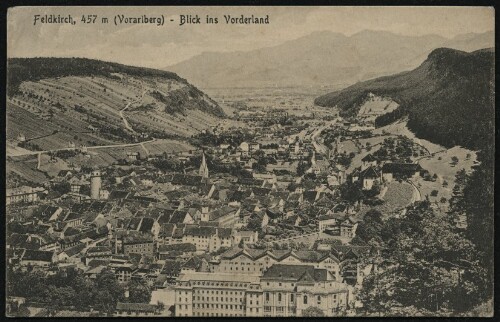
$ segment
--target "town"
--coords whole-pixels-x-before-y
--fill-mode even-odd
[[[127,152],[126,158],[106,167],[77,167],[62,171],[42,185],[7,189],[9,266],[13,271],[30,272],[42,271],[57,277],[69,270],[76,270],[89,280],[98,280],[102,274],[111,274],[125,293],[115,305],[98,309],[102,303],[90,303],[79,308],[87,313],[102,311],[115,316],[171,315],[176,316],[305,316],[316,313],[326,316],[354,315],[361,306],[356,297],[364,277],[379,269],[373,261],[380,249],[355,236],[366,214],[398,214],[422,199],[414,181],[436,181],[413,160],[427,155],[424,149],[403,136],[388,138],[382,135],[379,144],[382,148],[372,153],[369,142],[355,152],[345,153],[344,144],[372,138],[373,125],[365,120],[333,118],[329,121],[288,115],[285,110],[273,109],[269,111],[242,111],[233,117],[245,127],[211,128],[191,138],[194,150],[161,155]],[[89,152],[73,144],[65,150],[51,153],[51,160]],[[75,310],[69,299],[45,314]],[[52,294],[37,300],[50,302]],[[457,218],[457,225],[464,224],[465,218]],[[390,197],[406,189],[406,195]],[[351,162],[358,162],[360,166],[353,168]]]
[[[12,318],[111,318],[362,317],[494,317],[494,282],[495,47],[494,8],[485,5],[468,7],[364,6],[190,6],[54,7],[12,6],[9,10],[5,117],[6,316]],[[77,26],[60,28],[68,20]]]

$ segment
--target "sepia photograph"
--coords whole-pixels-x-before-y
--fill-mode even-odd
[[[495,45],[495,8],[480,6],[12,6],[7,11],[5,131],[6,202],[5,215],[6,256],[5,311],[6,317],[274,317],[494,317]]]

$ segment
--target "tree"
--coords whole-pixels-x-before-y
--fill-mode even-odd
[[[152,294],[150,293],[152,292],[148,285],[143,282],[134,280],[129,283],[128,288],[129,286],[129,302],[134,303],[149,303],[151,299]]]
[[[460,233],[456,232],[443,214],[435,213],[428,202],[423,202],[413,208],[409,208],[405,216],[398,219],[387,221],[381,231],[381,238],[385,246],[381,255],[381,262],[386,268],[364,279],[359,297],[367,311],[378,312],[384,316],[396,314],[391,309],[398,306],[408,307],[412,306],[421,313],[429,312],[436,314],[444,310],[451,314],[464,312],[471,309],[484,299],[482,286],[486,280],[487,274],[477,261],[478,253],[473,244]],[[458,273],[458,280],[455,272],[457,267],[464,271]]]
[[[317,307],[310,306],[302,311],[302,316],[307,317],[324,317],[324,314],[322,310]]]
[[[346,182],[340,186],[340,193],[341,197],[345,200],[351,205],[360,201],[363,197],[363,193],[360,188],[356,184],[349,181]]]
[[[165,304],[163,302],[159,301],[158,301],[156,305],[156,309],[158,313],[160,313],[164,311],[165,309]]]
[[[254,231],[256,231],[260,230],[262,226],[261,225],[261,220],[256,216],[254,216],[250,218],[247,225],[247,229]]]

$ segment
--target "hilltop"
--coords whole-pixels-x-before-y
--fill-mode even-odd
[[[80,58],[10,58],[8,64],[7,140],[15,141],[23,135],[26,140],[22,147],[31,150],[38,150],[64,148],[71,142],[78,146],[88,146],[135,142],[149,138],[186,138],[218,123],[225,115],[220,106],[207,95],[174,73],[161,70],[129,66],[96,60]]]
[[[221,87],[320,86],[327,84],[331,86],[344,87],[368,79],[389,75],[417,67],[433,49],[441,47],[470,51],[494,46],[494,36],[492,32],[459,35],[451,39],[435,35],[413,36],[405,36],[383,31],[366,30],[349,36],[328,31],[313,32],[309,35],[274,46],[249,51],[229,52],[206,52],[164,69],[176,72],[201,88]]]
[[[484,49],[469,53],[462,51],[446,48],[438,48],[431,52],[423,63],[414,70],[358,83],[343,90],[327,94],[317,98],[314,103],[326,107],[336,107],[340,109],[343,116],[357,115],[360,107],[370,93],[392,99],[400,105],[397,109],[392,112],[377,118],[376,122],[377,126],[383,126],[404,116],[408,116],[408,127],[419,137],[449,147],[459,145],[472,149],[478,149],[492,142],[494,115],[494,49]]]

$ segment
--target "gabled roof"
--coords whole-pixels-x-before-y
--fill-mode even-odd
[[[22,258],[22,260],[41,261],[48,262],[52,262],[52,259],[54,255],[54,252],[50,251],[44,251],[36,250],[26,249]]]
[[[380,176],[378,172],[372,167],[368,167],[368,168],[364,170],[360,173],[360,177],[365,178],[379,178]]]
[[[366,155],[363,159],[362,157],[361,161],[366,162],[370,162],[377,161],[377,159],[371,154]]]
[[[311,282],[324,281],[328,280],[328,273],[326,269],[318,269],[313,266],[309,265],[296,265],[278,264],[274,264],[266,270],[263,275],[261,280],[281,280]]]
[[[175,251],[190,252],[195,252],[196,250],[196,246],[190,243],[178,243],[180,244],[160,245],[158,251],[161,252]]]
[[[228,206],[224,206],[222,207],[217,209],[210,212],[209,215],[209,220],[216,220],[224,216],[229,215],[237,211],[239,209]]]
[[[112,200],[115,199],[123,199],[127,198],[130,193],[129,191],[119,190],[112,190],[109,195],[108,199]]]
[[[423,170],[422,169],[420,165],[416,163],[387,163],[383,165],[382,170],[383,173],[413,173],[419,171]]]
[[[197,270],[199,270],[203,263],[204,259],[194,256],[192,257],[182,265],[182,268],[187,268]]]
[[[304,201],[307,201],[311,203],[314,203],[318,194],[318,192],[314,190],[310,190],[308,191],[304,191],[303,194]]]
[[[253,187],[252,190],[255,196],[266,196],[270,195],[271,191],[271,189],[267,188]]]

